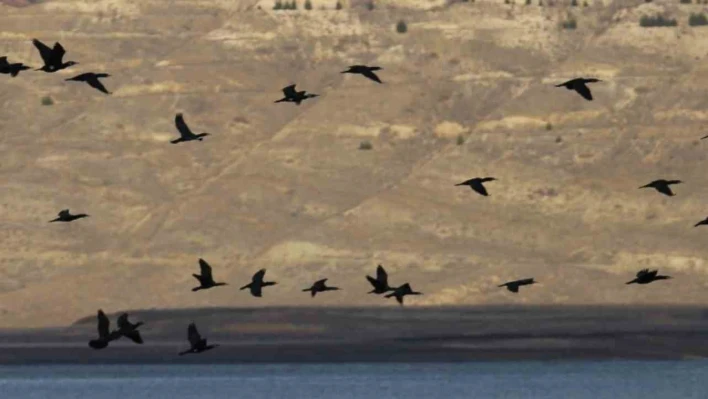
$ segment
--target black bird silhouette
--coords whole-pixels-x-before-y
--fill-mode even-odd
[[[474,178],[455,185],[456,186],[469,186],[471,189],[484,196],[488,196],[488,192],[482,183],[498,180],[493,177],[486,177],[484,178]]]
[[[78,214],[74,215],[70,214],[69,208],[64,210],[60,211],[57,218],[49,221],[50,222],[69,222],[82,218],[88,217],[91,215],[83,214]]]
[[[403,306],[403,297],[407,295],[424,295],[420,292],[416,292],[412,290],[409,283],[406,283],[401,286],[393,290],[393,292],[384,296],[387,298],[395,297],[399,304]]]
[[[311,297],[315,297],[318,292],[323,292],[328,291],[339,290],[339,288],[337,287],[330,287],[326,286],[326,283],[327,279],[323,279],[315,282],[310,288],[304,289],[301,291],[306,292],[311,292]]]
[[[499,285],[498,287],[506,287],[510,292],[517,293],[519,292],[519,287],[521,286],[534,284],[536,283],[534,279],[532,278],[528,278],[526,279],[522,279],[505,283],[506,284]]]
[[[4,57],[0,57],[0,74],[8,74],[15,78],[21,71],[30,69],[30,67],[25,65],[21,63],[9,63],[6,56],[2,56]]]
[[[390,287],[388,283],[388,277],[387,273],[381,265],[378,265],[376,272],[377,272],[375,280],[373,277],[367,275],[366,278],[374,288],[372,291],[368,292],[369,293],[381,294],[389,291],[393,291],[393,288]]]
[[[128,321],[128,313],[123,313],[117,320],[117,324],[118,328],[117,333],[130,339],[134,342],[138,344],[142,344],[143,342],[142,338],[137,328],[145,323],[139,322],[133,324]]]
[[[283,102],[293,102],[297,104],[295,105],[300,105],[301,102],[309,98],[314,98],[320,96],[317,94],[308,93],[305,91],[295,91],[296,84],[293,84],[282,89],[285,97],[281,99],[274,102],[276,103]]]
[[[252,295],[256,297],[262,297],[262,288],[268,286],[276,285],[276,282],[265,282],[263,281],[265,273],[266,273],[266,269],[261,269],[253,275],[251,283],[240,288],[240,290],[245,290],[243,289],[249,288]]]
[[[188,327],[188,333],[187,338],[190,344],[190,349],[179,353],[180,356],[191,353],[199,353],[215,348],[219,346],[218,344],[207,345],[207,341],[206,338],[202,338],[197,329],[195,323],[191,323]]]
[[[592,101],[593,99],[590,89],[585,85],[588,83],[601,82],[601,80],[593,78],[576,78],[555,86],[558,87],[565,87],[569,90],[574,90],[587,100]]]
[[[200,258],[199,261],[201,275],[193,274],[194,277],[200,282],[200,286],[192,288],[193,292],[198,290],[207,289],[218,286],[223,286],[228,284],[223,282],[216,283],[213,278],[212,273],[212,269],[210,265],[204,260]]]
[[[98,339],[90,340],[88,344],[91,348],[96,349],[102,349],[107,347],[110,341],[120,338],[120,333],[116,331],[110,332],[110,322],[108,318],[103,311],[99,309],[97,314],[98,324],[98,333],[99,337]]]
[[[63,58],[66,52],[60,43],[55,43],[54,48],[50,48],[38,40],[33,38],[33,45],[37,48],[44,63],[42,68],[37,69],[48,73],[52,73],[72,66],[79,63],[72,61],[63,62]]]
[[[683,182],[680,180],[668,180],[660,179],[652,182],[646,185],[645,185],[638,188],[654,188],[659,192],[665,195],[669,196],[673,196],[675,195],[672,191],[669,186],[675,184],[679,184]]]
[[[705,219],[695,224],[694,227],[697,227],[703,225],[708,225],[708,217],[705,218]]]
[[[85,82],[90,86],[106,94],[111,94],[100,81],[99,78],[103,78],[110,77],[110,75],[105,73],[84,73],[71,78],[65,80],[70,81]]]
[[[654,281],[658,280],[671,279],[670,276],[657,275],[658,270],[649,271],[648,269],[642,269],[636,274],[636,278],[631,281],[625,284],[631,284],[635,283],[640,284],[648,284]]]
[[[354,65],[349,67],[349,69],[340,73],[360,74],[378,83],[383,83],[379,78],[373,71],[381,70],[383,68],[376,66],[371,67],[363,65]]]
[[[175,124],[179,132],[181,137],[177,139],[170,141],[171,143],[176,144],[182,142],[197,140],[202,141],[204,137],[205,137],[211,134],[207,133],[194,134],[185,122],[182,113],[178,113],[175,118]]]
[[[702,136],[701,140],[704,139],[708,138],[708,135],[707,135],[703,137]]]

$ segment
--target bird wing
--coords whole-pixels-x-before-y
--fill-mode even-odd
[[[261,269],[253,275],[252,280],[253,283],[258,283],[255,285],[259,285],[263,283],[264,276],[266,272],[266,269]]]
[[[647,272],[646,275],[648,277],[655,277],[657,275],[658,271],[659,270],[652,270],[654,271]]]
[[[90,86],[106,94],[110,94],[110,93],[98,78],[98,77],[94,76],[86,80],[86,81],[89,85]]]
[[[362,75],[376,82],[381,83],[383,82],[379,79],[379,78],[374,72],[370,70],[365,70],[367,71],[362,72]]]
[[[655,189],[661,193],[669,196],[673,196],[674,194],[668,184],[661,184],[663,185],[659,185],[655,186]]]
[[[519,289],[519,286],[515,284],[508,284],[507,287],[508,290],[515,293],[518,293]]]
[[[108,318],[102,310],[98,310],[97,318],[98,320],[98,333],[100,338],[107,338],[111,332],[109,330],[110,326],[110,322]]]
[[[297,97],[297,91],[295,90],[296,84],[293,84],[282,89],[283,92],[286,98],[291,98]]]
[[[526,285],[534,283],[534,279],[532,278],[528,278],[526,279],[522,279],[517,281],[516,283],[519,285]]]
[[[256,297],[262,297],[262,286],[260,285],[255,284],[251,284],[249,288],[252,295]]]
[[[128,313],[124,313],[118,317],[117,321],[117,325],[119,329],[128,329],[132,326],[131,325],[128,321]]]
[[[191,323],[188,327],[188,334],[187,338],[190,343],[193,347],[198,345],[202,338],[201,337],[197,330],[195,323]]]
[[[636,275],[638,277],[642,277],[644,275],[649,273],[649,270],[647,269],[643,269],[639,271],[638,271]]]
[[[0,57],[0,66],[9,66],[9,64],[6,56],[2,56],[4,57]]]
[[[574,86],[575,91],[577,92],[583,97],[588,100],[593,100],[593,98],[590,89],[583,83],[577,82]]]
[[[326,278],[324,279],[319,280],[314,283],[314,286],[318,286],[319,285],[324,286],[326,282],[328,279]]]
[[[387,273],[384,268],[380,265],[378,265],[377,270],[377,280],[383,284],[388,286],[388,277]]]
[[[372,277],[367,275],[366,278],[374,288],[378,288],[379,284],[380,284],[380,280],[375,279]]]
[[[33,39],[33,43],[36,48],[38,49],[39,53],[45,64],[50,64],[52,60],[52,56],[53,52],[50,48],[43,43],[36,39]]]
[[[180,134],[182,138],[188,138],[194,136],[193,132],[190,129],[185,122],[182,113],[178,113],[175,118],[175,123],[176,127]]]
[[[400,305],[403,305],[403,295],[397,294],[399,295],[395,295],[395,297],[397,301]]]
[[[471,188],[478,193],[484,196],[488,196],[488,192],[484,186],[481,182],[471,182],[470,185]]]
[[[142,338],[139,331],[137,330],[132,330],[134,331],[125,332],[122,334],[132,340],[134,342],[138,344],[142,344],[143,342]]]
[[[56,63],[61,64],[63,61],[63,57],[65,54],[65,50],[62,45],[58,42],[56,42],[54,47],[52,51],[52,55],[53,59]]]
[[[58,214],[59,217],[68,216],[70,212],[69,213],[69,209],[63,209],[65,210],[61,210]]]
[[[212,267],[204,260],[200,258],[199,261],[200,268],[201,272],[201,279],[204,279],[205,281],[212,280]]]

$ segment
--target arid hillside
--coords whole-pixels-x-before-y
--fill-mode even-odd
[[[273,10],[273,0],[51,0],[19,7],[0,5],[0,55],[39,69],[42,61],[30,40],[61,41],[75,66],[53,74],[28,70],[14,78],[0,74],[0,328],[64,325],[98,310],[224,306],[398,306],[394,300],[371,295],[364,276],[383,263],[393,285],[407,282],[426,295],[406,298],[406,306],[502,304],[701,304],[708,301],[708,227],[692,228],[708,214],[708,141],[698,140],[708,133],[708,27],[688,26],[689,14],[708,11],[708,5],[680,4],[678,0],[591,1],[572,8],[567,1],[504,4],[503,0],[456,1],[376,0],[374,9],[352,0],[336,11],[333,0],[313,0],[313,10]],[[267,278],[279,282],[258,299],[238,290],[258,268],[268,268]],[[193,293],[199,257],[212,263],[215,278],[230,285]],[[169,144],[177,135],[173,120],[180,111],[194,131],[212,133],[202,142]],[[591,86],[595,102],[554,85],[581,75],[604,80]],[[107,72],[110,97],[66,78],[85,72]],[[292,84],[321,96],[299,105],[275,103],[282,87]],[[645,286],[624,285],[641,268],[656,268],[675,278]],[[340,74],[349,64],[381,65],[382,86],[359,76]],[[638,187],[659,178],[682,180],[673,198]],[[476,176],[494,176],[487,198],[454,184]],[[311,298],[300,290],[323,277],[344,290]],[[639,25],[640,17],[659,13],[678,20],[677,27],[646,28]],[[508,280],[534,276],[540,283],[514,294],[495,286]],[[92,215],[72,223],[46,223],[64,208]],[[563,29],[560,24],[574,19],[578,29]],[[408,27],[404,34],[395,29],[401,19]],[[358,149],[367,140],[373,149]]]

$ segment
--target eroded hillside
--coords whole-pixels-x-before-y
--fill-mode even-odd
[[[274,11],[270,0],[135,1],[131,0],[54,0],[19,8],[0,5],[0,54],[38,68],[42,63],[30,40],[61,41],[76,66],[53,74],[27,71],[14,78],[0,74],[0,214],[0,327],[62,325],[102,308],[297,305],[398,305],[370,294],[363,276],[380,263],[387,267],[393,284],[408,282],[426,295],[409,299],[407,305],[650,303],[700,304],[708,300],[707,231],[691,226],[708,215],[708,190],[706,132],[708,28],[687,26],[688,14],[707,9],[706,5],[681,5],[676,1],[595,1],[586,7],[505,5],[502,0],[459,3],[378,0],[373,12],[357,2],[335,11],[333,1],[313,1],[313,10]],[[215,277],[231,286],[191,293],[200,256],[213,264]],[[278,284],[259,300],[238,289],[262,266]],[[596,76],[606,82],[593,84],[594,102],[552,85],[577,76]],[[180,111],[194,131],[212,133],[204,142],[169,144],[177,135],[172,118]],[[322,96],[298,105],[276,104],[281,88],[291,83]],[[112,97],[64,79],[86,71],[111,73],[104,81]],[[658,268],[675,279],[648,286],[624,286],[639,268]],[[379,64],[384,85],[338,72],[355,63]],[[636,188],[660,177],[683,179],[672,198]],[[453,184],[474,176],[495,176],[488,199]],[[678,18],[679,27],[646,29],[637,25],[640,16],[659,12]],[[345,290],[313,299],[299,290],[324,277]],[[514,295],[495,287],[506,280],[533,276],[541,283]],[[70,224],[46,224],[64,207],[93,216]],[[571,14],[579,24],[575,31],[559,28]],[[407,22],[407,34],[395,32],[398,20]],[[361,141],[370,141],[373,150],[358,150]],[[43,97],[50,97],[54,105],[42,105]]]

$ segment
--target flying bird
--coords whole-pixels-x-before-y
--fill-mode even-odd
[[[42,68],[37,69],[48,73],[52,73],[73,66],[79,63],[72,61],[63,62],[63,58],[66,52],[60,43],[55,43],[54,47],[50,48],[43,43],[36,39],[33,39],[33,45],[37,48],[44,63]]]
[[[627,285],[635,283],[640,284],[648,284],[654,281],[668,279],[672,278],[669,276],[657,275],[658,270],[649,271],[648,269],[641,269],[636,275],[635,279],[626,283]]]
[[[576,78],[555,86],[556,87],[565,87],[569,90],[574,90],[587,100],[592,102],[593,98],[590,89],[585,85],[588,83],[601,82],[601,80],[593,78]]]
[[[193,274],[194,277],[200,282],[200,286],[192,288],[193,292],[198,290],[207,289],[218,286],[223,286],[228,284],[223,282],[216,283],[213,278],[212,273],[212,269],[210,265],[204,260],[200,258],[199,261],[201,275]]]
[[[293,84],[282,89],[284,96],[282,99],[275,101],[275,103],[284,102],[293,102],[297,104],[295,105],[300,105],[301,102],[309,98],[314,98],[320,96],[317,94],[308,93],[305,91],[295,91],[296,84]]]
[[[71,78],[65,80],[70,81],[85,82],[90,86],[106,94],[111,94],[105,87],[99,79],[100,78],[106,78],[111,76],[105,73],[84,73]]]
[[[98,326],[98,339],[90,340],[88,344],[91,348],[96,349],[102,349],[107,347],[110,341],[120,338],[120,334],[116,331],[110,332],[110,322],[108,318],[103,311],[99,309],[97,314]]]
[[[322,279],[317,281],[309,288],[304,289],[301,291],[306,292],[311,292],[311,297],[315,297],[318,292],[323,292],[328,291],[339,290],[339,288],[337,287],[332,287],[326,286],[326,283],[327,279]]]
[[[389,291],[393,291],[393,288],[390,287],[388,283],[388,277],[387,273],[381,265],[378,265],[376,272],[376,278],[367,275],[366,278],[373,287],[374,289],[368,293],[382,294]]]
[[[483,183],[498,180],[493,177],[489,177],[481,178],[477,177],[477,178],[470,179],[463,182],[455,185],[456,186],[469,186],[473,190],[483,196],[488,196],[488,193]]]
[[[145,323],[141,322],[138,322],[134,324],[129,322],[127,313],[123,313],[117,320],[117,324],[118,328],[117,333],[130,339],[134,342],[138,344],[143,344],[143,341],[139,331],[138,332],[137,328]]]
[[[57,218],[49,221],[50,222],[70,222],[79,219],[87,217],[91,216],[90,215],[84,214],[80,214],[72,215],[69,210],[70,209],[66,209],[61,211],[60,211]]]
[[[188,327],[188,333],[187,338],[190,344],[190,349],[179,353],[180,356],[191,353],[199,353],[215,348],[219,346],[218,344],[207,345],[207,341],[206,338],[202,338],[197,329],[195,323],[191,323]]]
[[[196,140],[203,141],[203,138],[211,134],[208,133],[194,134],[185,122],[182,113],[178,113],[175,117],[175,123],[176,127],[180,134],[180,138],[170,141],[171,143],[176,144],[182,142],[184,142]]]
[[[665,195],[669,196],[673,196],[675,195],[670,188],[670,185],[683,183],[681,180],[669,180],[659,179],[638,188],[654,188],[659,192]]]
[[[255,297],[262,297],[262,288],[268,286],[276,285],[276,282],[265,282],[263,281],[265,273],[266,273],[266,269],[261,269],[253,275],[251,283],[240,288],[242,290],[249,288],[251,293]]]
[[[697,227],[703,225],[708,225],[708,217],[705,218],[705,219],[695,224],[694,227]]]
[[[517,293],[519,292],[519,287],[521,286],[534,284],[536,283],[533,278],[528,278],[526,279],[522,279],[505,283],[505,284],[500,285],[497,287],[506,287],[510,292]]]
[[[9,63],[6,56],[2,56],[4,57],[0,57],[0,74],[8,74],[15,78],[21,71],[30,69],[30,67],[25,65],[21,63]]]
[[[395,297],[399,304],[403,306],[403,297],[407,295],[424,295],[420,292],[416,292],[412,290],[409,283],[406,283],[401,286],[393,290],[393,292],[384,296],[387,298]]]
[[[347,73],[356,74],[360,74],[378,83],[383,83],[379,78],[373,71],[381,70],[383,68],[376,66],[371,67],[363,65],[354,65],[349,67],[349,69],[341,72],[342,74]]]

